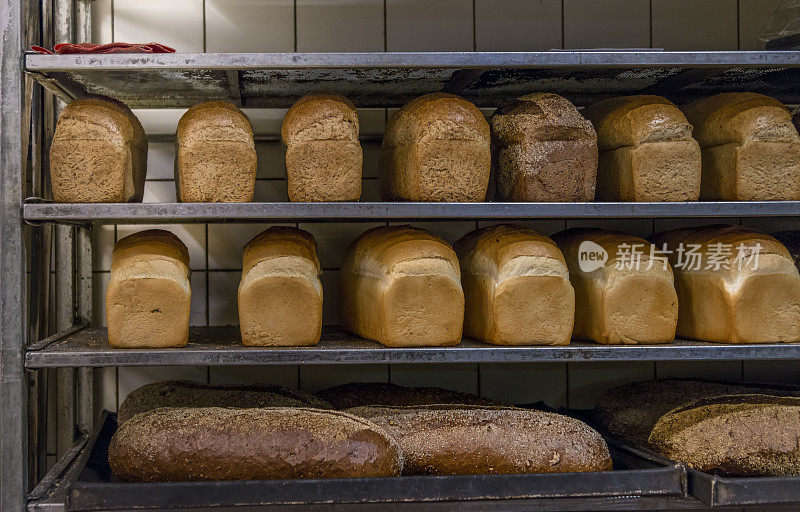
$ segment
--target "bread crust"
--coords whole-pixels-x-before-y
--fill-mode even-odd
[[[389,346],[437,346],[458,344],[461,338],[464,314],[464,298],[460,280],[459,264],[454,251],[444,240],[421,229],[408,226],[387,226],[368,230],[353,242],[346,251],[341,271],[340,301],[343,327],[353,333]]]
[[[110,98],[100,97],[89,97],[71,102],[60,114],[50,149],[50,171],[53,200],[59,202],[142,202],[146,173],[148,144],[143,127],[138,119],[126,105]]]
[[[574,320],[575,298],[565,260],[561,252],[552,240],[531,229],[506,224],[488,227],[471,232],[460,239],[455,246],[461,267],[462,284],[466,298],[465,321],[465,335],[479,340],[500,345],[526,345],[530,344],[565,345],[570,342]]]
[[[386,382],[372,382],[368,383],[353,383],[345,384],[318,391],[316,395],[337,409],[345,409],[370,405],[405,406],[444,404],[497,405],[497,403],[489,399],[470,394],[452,390],[434,387],[408,387]]]

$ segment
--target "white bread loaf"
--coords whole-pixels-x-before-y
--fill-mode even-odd
[[[288,194],[290,201],[318,202],[323,201],[357,201],[361,194],[363,155],[359,139],[359,120],[354,106],[342,95],[327,93],[313,93],[300,98],[287,112],[283,121],[281,132],[285,153]]]
[[[317,344],[320,340],[322,320],[322,286],[319,278],[320,266],[316,253],[316,244],[312,235],[305,231],[288,227],[271,227],[259,234],[248,243],[244,249],[242,277],[238,290],[238,306],[240,326],[243,344],[247,346],[305,346]]]
[[[701,198],[705,200],[800,200],[800,138],[786,107],[776,99],[756,93],[722,93],[689,104],[682,109],[695,128],[695,137],[702,148],[702,161],[703,169]]]
[[[636,95],[607,99],[589,107],[583,112],[592,122],[597,130],[598,144],[600,151],[597,184],[597,199],[604,201],[693,201],[699,199],[701,176],[701,156],[699,144],[692,136],[692,127],[678,108],[673,104],[660,96]]]
[[[756,230],[739,226],[718,225],[701,228],[687,228],[658,233],[651,238],[653,243],[673,253],[669,256],[674,269],[680,308],[678,327],[678,336],[708,341],[732,343],[800,342],[800,275],[789,253],[783,245],[772,237]],[[695,260],[685,254],[690,248],[700,255],[699,268]],[[677,251],[682,244],[684,253]]]
[[[187,345],[191,299],[189,259],[188,250],[178,237],[167,231],[154,229],[135,233],[120,240],[114,246],[111,273],[106,295],[106,308],[109,344],[116,348],[138,348],[181,347]]]
[[[498,199],[502,201],[529,201],[542,202],[565,201],[590,201],[594,199],[598,160],[597,137],[591,123],[581,115],[572,103],[559,95],[548,93],[533,93],[521,97],[505,107],[498,109],[491,118],[494,172],[496,177]]]
[[[475,105],[455,95],[443,93],[433,93],[414,99],[392,115],[388,122],[382,146],[380,169],[381,187],[384,200],[477,202],[485,200],[491,163],[490,132],[488,123]]]
[[[465,299],[465,335],[483,341],[499,345],[569,345],[573,327],[575,307],[575,295],[569,280],[569,272],[562,254],[553,241],[531,229],[510,225],[498,225],[474,231],[466,235],[454,245],[459,259]]]
[[[340,302],[343,328],[360,336],[392,347],[437,346],[455,345],[461,341],[464,315],[464,297],[460,280],[459,264],[453,249],[442,239],[424,230],[407,226],[390,226],[371,229],[362,234],[347,249],[341,271]]]
[[[53,200],[59,202],[142,202],[146,172],[148,146],[144,131],[139,121],[126,105],[109,98],[93,97],[73,101],[60,113],[50,150],[50,172]]]
[[[232,103],[213,101],[196,105],[187,110],[178,123],[175,145],[175,179],[178,202],[247,202],[253,200],[257,168],[256,153],[251,125],[246,115]]]
[[[674,340],[678,313],[678,301],[673,281],[672,271],[665,257],[656,253],[651,257],[651,243],[641,238],[620,233],[588,228],[574,228],[557,233],[552,237],[563,253],[566,260],[576,297],[574,337],[593,340],[605,344],[645,344],[668,343]],[[603,263],[595,258],[596,265],[588,266],[588,251],[607,254],[607,260]],[[635,254],[639,255],[637,264]]]

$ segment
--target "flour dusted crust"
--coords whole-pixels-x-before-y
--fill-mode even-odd
[[[687,104],[683,110],[689,120],[695,127],[695,135],[702,148],[702,165],[703,169],[701,198],[707,200],[800,200],[800,138],[787,108],[776,99],[756,93],[722,93]]]
[[[193,106],[184,114],[178,123],[175,146],[175,178],[178,200],[184,202],[247,202],[253,200],[257,167],[256,154],[252,128],[246,115],[233,104],[220,101],[212,101]]]
[[[167,231],[154,229],[132,234],[115,243],[110,279],[106,294],[106,308],[109,344],[114,348],[179,347],[187,345],[191,297],[189,259],[188,250],[178,237]]]
[[[361,194],[363,156],[359,139],[359,120],[354,106],[342,95],[330,93],[313,93],[300,98],[289,110],[284,118],[281,133],[286,152],[286,164],[288,193],[290,201],[357,201]]]
[[[288,227],[271,227],[259,234],[246,245],[243,256],[243,268],[242,277],[238,290],[238,303],[239,319],[243,344],[253,346],[307,346],[316,344],[320,341],[322,321],[322,287],[319,277],[321,272],[313,236],[305,231]]]
[[[673,252],[669,257],[674,269],[680,309],[677,332],[679,336],[707,341],[730,343],[771,343],[800,341],[800,275],[789,253],[783,245],[772,237],[756,230],[740,226],[718,225],[709,227],[672,230],[656,234],[651,239],[655,245],[674,251],[683,244],[684,249],[696,245],[702,261],[699,269],[688,265],[678,266],[679,252]],[[722,255],[720,266],[708,263]]]
[[[590,228],[573,228],[554,234],[552,238],[561,250],[568,266],[572,285],[575,291],[575,323],[573,336],[580,339],[588,339],[605,344],[644,344],[669,343],[674,339],[678,314],[678,299],[673,282],[673,273],[665,258],[659,259],[658,252],[652,255],[650,242],[641,238],[620,233]],[[581,245],[584,241],[594,243],[607,253],[608,258],[604,265],[589,272],[582,270],[579,261]],[[641,257],[637,266],[632,256],[634,248]]]
[[[649,95],[637,95],[613,98],[599,102],[587,108],[583,113],[595,124],[600,151],[597,184],[597,200],[616,201],[692,201],[699,199],[701,179],[701,148],[692,136],[692,127],[683,114],[675,105],[662,97]]]
[[[389,120],[383,141],[381,157],[381,188],[384,200],[479,202],[486,198],[491,163],[490,132],[488,123],[475,105],[455,95],[443,93],[433,93],[416,98],[397,111]]]
[[[461,267],[462,283],[466,300],[465,323],[465,336],[499,345],[567,345],[570,341],[574,321],[575,295],[569,279],[569,272],[563,256],[553,241],[531,229],[510,225],[497,225],[474,231],[466,235],[455,244]]]
[[[127,106],[111,98],[92,97],[73,101],[62,111],[56,126],[50,151],[50,172],[53,200],[59,202],[142,202],[146,172],[148,146],[144,131],[139,121]]]
[[[353,242],[347,249],[341,271],[340,301],[342,326],[353,333],[389,346],[440,346],[457,344],[461,339],[464,315],[464,295],[461,287],[459,265],[454,251],[444,240],[421,229],[404,226],[390,226],[370,229]]]

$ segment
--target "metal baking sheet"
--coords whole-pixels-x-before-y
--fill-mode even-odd
[[[513,475],[444,476],[302,480],[148,483],[126,483],[117,481],[108,467],[107,448],[116,426],[116,415],[106,413],[101,427],[75,462],[78,467],[72,470],[73,479],[59,483],[66,488],[66,511],[85,511],[145,509],[199,509],[217,507],[315,504],[329,506],[345,504],[441,504],[462,511],[467,503],[527,503],[528,510],[537,502],[536,509],[556,510],[639,509],[648,504],[654,508],[669,503],[686,504],[686,477],[683,465],[658,464],[626,452],[611,451],[617,470],[607,472]],[[541,507],[542,500],[553,506]]]
[[[312,347],[246,347],[241,344],[239,330],[235,327],[191,327],[189,344],[182,348],[148,349],[117,349],[109,347],[105,328],[84,328],[60,337],[51,337],[44,343],[33,345],[26,351],[25,364],[27,368],[79,366],[217,365],[312,364],[475,363],[509,363],[528,362],[697,360],[800,359],[800,344],[743,344],[729,345],[683,340],[661,345],[604,345],[575,339],[569,346],[498,346],[467,339],[452,347],[389,348],[333,328],[324,328],[321,343]]]
[[[252,203],[103,203],[91,204],[69,203],[44,203],[34,197],[24,203],[23,216],[27,222],[106,223],[149,223],[270,221],[315,221],[445,219],[514,219],[537,218],[632,218],[745,217],[800,216],[800,201],[660,202],[512,203],[505,202],[459,203],[369,202],[311,203],[276,202]]]

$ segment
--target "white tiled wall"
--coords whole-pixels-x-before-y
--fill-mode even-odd
[[[498,51],[604,47],[659,47],[669,49],[756,49],[756,35],[778,0],[482,0],[133,0],[95,0],[92,4],[95,41],[159,41],[184,52],[475,50]],[[308,366],[214,367],[105,368],[96,373],[98,407],[115,409],[129,391],[146,382],[174,377],[213,383],[272,383],[313,390],[354,380],[395,382],[412,385],[441,385],[517,403],[544,401],[552,406],[589,407],[604,389],[619,382],[658,377],[699,375],[729,379],[798,379],[800,365],[789,363],[564,363],[541,364]],[[245,243],[267,224],[202,224],[169,227],[190,247],[192,274],[192,324],[221,325],[237,323],[235,296],[241,269],[241,251]],[[324,322],[335,323],[338,316],[335,299],[342,252],[354,237],[377,223],[303,223],[298,226],[315,235],[323,268]],[[101,226],[94,230],[94,319],[97,326],[105,324],[104,293],[108,282],[113,241],[144,226]],[[258,142],[257,200],[286,200],[283,153],[278,143]],[[151,143],[145,201],[174,201],[173,146],[169,143]],[[525,223],[547,234],[572,226],[596,225],[644,235],[688,222],[671,220],[586,221],[532,220]],[[183,110],[137,111],[149,134],[172,134]],[[257,134],[278,135],[284,109],[246,109]],[[377,166],[380,144],[368,143],[365,148],[363,199],[377,199]],[[416,222],[451,241],[487,222]],[[388,114],[382,109],[359,110],[362,134],[381,134]],[[751,221],[765,230],[783,226],[780,221]]]

